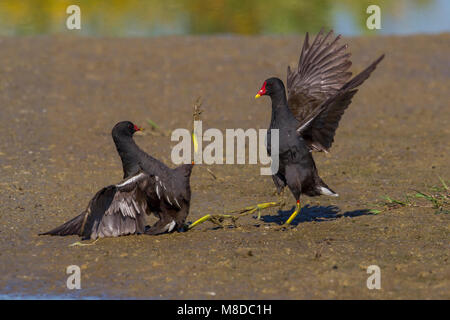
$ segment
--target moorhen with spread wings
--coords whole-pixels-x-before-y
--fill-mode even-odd
[[[359,74],[350,80],[352,73],[348,71],[351,64],[349,58],[351,53],[346,53],[347,45],[339,45],[340,35],[333,39],[333,30],[326,35],[321,31],[310,46],[307,33],[301,52],[297,70],[292,71],[288,66],[287,81],[287,97],[283,82],[277,78],[266,79],[255,98],[265,95],[270,96],[272,103],[272,116],[267,138],[267,152],[271,155],[271,144],[270,129],[279,129],[279,170],[271,176],[280,195],[287,184],[297,202],[296,208],[284,225],[289,225],[300,211],[300,195],[317,196],[321,195],[338,196],[319,176],[311,151],[321,151],[328,152],[334,140],[335,133],[342,115],[349,105],[359,86],[369,77],[384,56],[380,57]]]
[[[123,121],[115,125],[112,131],[112,136],[123,165],[124,180],[117,184],[105,187],[98,191],[81,214],[60,226],[40,235],[56,235],[60,236],[73,235],[78,235],[85,239],[95,239],[103,237],[114,237],[132,234],[145,234],[154,235],[175,230],[182,230],[189,211],[191,195],[190,180],[193,164],[184,164],[174,169],[168,167],[139,148],[133,138],[134,132],[142,130],[129,121]],[[150,228],[145,228],[145,216],[152,213],[160,219]]]

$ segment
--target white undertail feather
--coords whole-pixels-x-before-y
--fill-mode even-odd
[[[322,195],[333,196],[333,197],[337,197],[339,196],[338,194],[333,192],[329,189],[324,187],[319,187],[319,191],[320,191]]]
[[[172,220],[171,222],[164,227],[165,230],[163,231],[171,232],[174,228],[176,224],[175,221]]]

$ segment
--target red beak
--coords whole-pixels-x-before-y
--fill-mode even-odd
[[[255,99],[260,97],[261,96],[266,94],[266,82],[264,82],[263,85],[256,95],[255,98]]]
[[[136,131],[140,131],[143,129],[141,128],[140,128],[136,125],[134,125],[135,132]]]

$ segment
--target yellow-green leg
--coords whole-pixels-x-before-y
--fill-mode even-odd
[[[285,227],[290,225],[290,224],[300,212],[301,211],[301,207],[300,202],[301,201],[297,200],[296,208],[295,210],[289,218],[283,225]]]
[[[208,214],[206,215],[201,218],[197,220],[191,224],[186,227],[189,229],[191,229],[197,225],[202,223],[211,219],[211,214]]]
[[[230,214],[208,214],[197,220],[188,226],[187,225],[187,229],[189,230],[198,225],[206,221],[210,221],[214,223],[222,226],[221,222],[226,218],[231,219],[233,223],[240,217],[254,213],[256,211],[258,211],[258,215],[260,218],[260,210],[262,210],[271,207],[277,206],[280,204],[277,202],[268,202],[266,203],[262,203],[255,206],[248,206],[243,209],[230,212]]]
[[[221,225],[221,221],[222,223],[223,219],[228,218],[232,219],[236,217],[237,216],[226,214],[208,214],[197,220],[188,226],[187,225],[188,231],[197,225],[198,225],[206,221],[210,221],[216,224]]]

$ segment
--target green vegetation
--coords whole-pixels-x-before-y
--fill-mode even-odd
[[[151,126],[152,130],[157,129],[159,129],[159,126],[153,121],[149,119],[147,119],[148,124]]]
[[[372,209],[371,213],[377,214],[383,211],[391,210],[403,207],[415,207],[432,208],[435,210],[435,214],[450,214],[450,190],[446,182],[440,177],[439,178],[442,185],[433,186],[426,192],[415,190],[413,194],[405,194],[404,200],[395,199],[389,196],[385,196],[383,201],[379,203],[383,208],[382,210]]]

